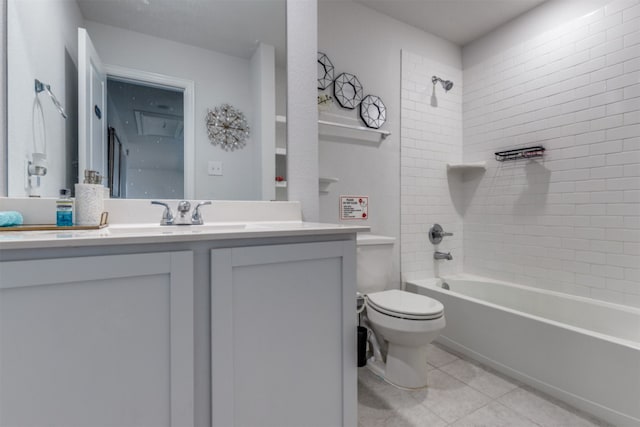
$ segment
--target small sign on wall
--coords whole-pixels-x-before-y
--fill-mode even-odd
[[[367,220],[369,216],[368,213],[368,196],[340,196],[340,220]]]

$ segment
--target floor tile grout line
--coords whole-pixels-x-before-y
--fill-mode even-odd
[[[507,391],[496,397],[490,395],[475,387],[469,383],[443,370],[438,367],[434,368],[439,370],[445,374],[453,378],[467,386],[480,393],[488,397],[493,400],[496,400],[513,391],[522,387],[517,385],[513,388]],[[488,372],[481,367],[485,372]],[[446,367],[448,365],[441,365]],[[450,362],[453,363],[455,362]]]

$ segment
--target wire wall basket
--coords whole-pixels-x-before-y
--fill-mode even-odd
[[[533,146],[529,147],[509,150],[503,151],[495,152],[495,160],[502,162],[509,160],[526,159],[541,157],[544,155],[545,149],[543,146]]]

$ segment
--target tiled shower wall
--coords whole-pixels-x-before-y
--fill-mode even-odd
[[[464,161],[488,161],[485,174],[464,182],[464,268],[466,272],[640,307],[640,1],[615,1],[590,14],[493,56],[463,71],[465,84],[463,109],[464,143]],[[493,159],[493,151],[540,144],[548,150],[542,159],[499,163]],[[426,158],[427,167],[435,160]],[[446,188],[446,183],[433,184]]]
[[[402,51],[401,126],[401,263],[402,281],[462,271],[462,218],[453,201],[462,194],[458,176],[447,180],[446,163],[459,163],[462,158],[462,71],[409,52]],[[453,232],[455,236],[445,238],[437,248],[428,241],[427,232],[432,223],[440,223],[446,231]],[[438,107],[431,106],[432,87],[431,77],[435,75],[454,82],[454,87],[447,94],[439,83],[435,89]],[[433,260],[434,250],[452,253],[453,261]]]

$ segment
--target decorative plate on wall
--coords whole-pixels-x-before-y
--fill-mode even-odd
[[[362,101],[360,105],[360,116],[367,127],[377,129],[381,127],[386,122],[386,107],[379,97],[372,95],[367,95]]]
[[[244,147],[246,140],[249,135],[249,129],[244,114],[227,103],[220,106],[212,110],[208,110],[206,121],[207,130],[210,141],[213,145],[220,145],[223,149],[232,151]]]
[[[357,105],[361,102],[363,94],[362,86],[356,76],[348,73],[342,73],[334,80],[334,95],[339,104],[344,108],[351,109],[355,109]]]
[[[318,52],[318,89],[324,90],[330,85],[334,78],[334,67],[327,55],[321,52]]]

